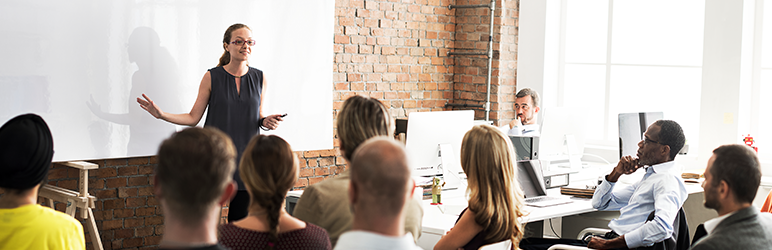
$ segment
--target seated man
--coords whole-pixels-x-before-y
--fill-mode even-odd
[[[412,234],[404,231],[404,221],[406,206],[412,198],[415,185],[412,180],[406,154],[403,147],[392,139],[385,137],[376,137],[365,142],[355,153],[351,162],[351,178],[348,196],[354,216],[352,230],[341,235],[335,248],[336,250],[359,249],[422,249],[415,245]]]
[[[296,218],[319,226],[327,230],[332,246],[335,246],[338,238],[341,234],[351,229],[353,217],[347,197],[349,186],[349,172],[354,166],[349,165],[347,170],[335,177],[310,186],[305,189],[294,209],[293,214]],[[355,150],[367,139],[378,136],[392,136],[394,131],[394,123],[386,107],[379,100],[362,96],[352,96],[345,101],[338,114],[337,121],[337,135],[340,142],[340,153],[346,161],[351,161]],[[406,232],[411,232],[416,241],[420,236],[423,212],[420,202],[411,199],[407,207],[404,226]]]
[[[232,198],[236,191],[236,185],[232,178],[235,167],[236,150],[230,138],[225,133],[213,128],[203,128],[191,127],[176,133],[162,143],[158,152],[158,165],[155,170],[154,187],[154,192],[163,210],[165,227],[163,237],[160,243],[160,249],[189,249],[210,250],[227,249],[218,244],[217,233],[218,221],[220,217],[220,208]]]
[[[504,133],[510,136],[540,136],[540,127],[537,123],[537,115],[540,109],[539,106],[539,95],[536,91],[529,88],[522,88],[516,95],[514,107],[516,114],[516,119],[512,120],[509,124],[501,127],[500,128]]]
[[[759,187],[761,177],[760,164],[755,152],[749,146],[736,144],[721,146],[714,150],[712,156],[709,160],[704,173],[705,179],[702,185],[704,190],[704,205],[717,211],[719,216],[704,223],[707,236],[695,242],[692,249],[696,250],[709,249],[769,249],[772,245],[772,214],[759,212],[751,205]]]
[[[685,137],[679,124],[670,120],[658,120],[647,129],[644,135],[644,139],[638,143],[637,158],[630,156],[625,156],[621,158],[618,164],[596,189],[592,201],[593,207],[599,210],[620,210],[620,217],[611,221],[608,226],[612,229],[605,238],[593,237],[587,246],[594,249],[620,249],[651,246],[655,243],[663,241],[671,237],[673,233],[675,218],[688,195],[678,168],[675,166],[674,159],[685,143]],[[551,244],[583,244],[577,242],[547,241],[535,239],[526,239],[521,242],[520,246],[524,249],[545,249]],[[616,182],[624,174],[632,174],[642,166],[646,172],[643,179],[632,185],[616,188]],[[651,221],[646,220],[653,211],[655,215]],[[530,244],[540,244],[534,247]]]
[[[71,216],[37,204],[38,196],[38,191],[44,183],[52,162],[53,152],[53,139],[48,126],[42,118],[33,114],[27,114],[13,118],[0,128],[0,144],[2,148],[0,152],[0,188],[5,192],[0,198],[0,249],[85,249],[85,241],[82,224]]]

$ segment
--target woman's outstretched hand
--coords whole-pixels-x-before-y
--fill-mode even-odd
[[[278,127],[280,122],[283,121],[282,116],[283,115],[278,114],[274,114],[272,115],[266,116],[263,120],[263,124],[260,124],[264,127],[269,130],[273,130],[277,128]]]
[[[144,94],[141,95],[144,99],[137,97],[137,101],[142,109],[146,110],[148,112],[154,117],[158,119],[160,119],[163,113],[163,112],[160,108],[156,106],[152,100]]]

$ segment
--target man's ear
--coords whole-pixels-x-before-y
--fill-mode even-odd
[[[160,199],[163,197],[162,192],[162,190],[158,181],[158,179],[157,175],[154,175],[153,180],[153,187],[155,198]]]
[[[349,184],[349,188],[348,193],[350,205],[353,207],[354,203],[355,205],[358,200],[357,197],[359,191],[357,188],[356,184],[352,181],[350,181]]]
[[[539,107],[535,107],[534,109],[534,113],[538,113],[540,110],[540,108]]]
[[[412,185],[410,185],[411,188],[409,192],[409,197],[407,197],[412,199],[414,197],[416,188],[417,187],[415,182],[416,181],[411,178]]]
[[[718,194],[720,199],[727,199],[731,192],[729,188],[728,184],[725,180],[721,180],[718,185],[716,190]]]
[[[675,159],[671,159],[670,156],[671,149],[669,145],[662,145],[665,147],[662,147],[661,154],[663,154],[666,159],[670,160],[674,160]]]
[[[235,181],[232,181],[226,185],[225,189],[224,189],[219,201],[218,200],[218,205],[221,206],[225,205],[225,204],[230,202],[235,195],[238,187]]]

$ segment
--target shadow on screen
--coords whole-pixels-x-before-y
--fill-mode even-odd
[[[161,46],[160,38],[156,31],[148,27],[137,27],[131,34],[126,48],[130,63],[136,63],[138,70],[133,73],[127,106],[117,108],[125,110],[128,106],[128,113],[113,113],[105,112],[101,106],[94,100],[94,96],[102,95],[105,93],[92,93],[87,105],[94,115],[109,122],[129,126],[130,133],[127,148],[127,156],[153,155],[157,148],[148,148],[141,145],[155,145],[147,142],[163,140],[175,131],[175,126],[160,119],[156,119],[137,104],[136,99],[145,93],[165,112],[177,113],[181,111],[180,97],[178,97],[180,82],[179,73],[174,59],[166,48]],[[93,123],[88,127],[92,138],[107,138],[111,133],[111,126],[98,125],[98,121]],[[91,140],[96,151],[109,146],[108,140]]]

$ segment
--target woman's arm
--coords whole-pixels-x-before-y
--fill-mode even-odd
[[[200,121],[207,106],[211,91],[211,77],[210,72],[207,71],[201,81],[197,98],[190,112],[189,113],[175,114],[164,113],[149,97],[144,94],[142,95],[144,99],[137,97],[137,101],[140,105],[140,107],[149,112],[153,116],[158,119],[162,119],[168,122],[180,125],[195,126]]]
[[[476,223],[474,217],[475,213],[468,209],[467,209],[452,229],[435,244],[434,250],[456,250],[461,248],[474,238],[474,236],[483,230],[482,226]]]

